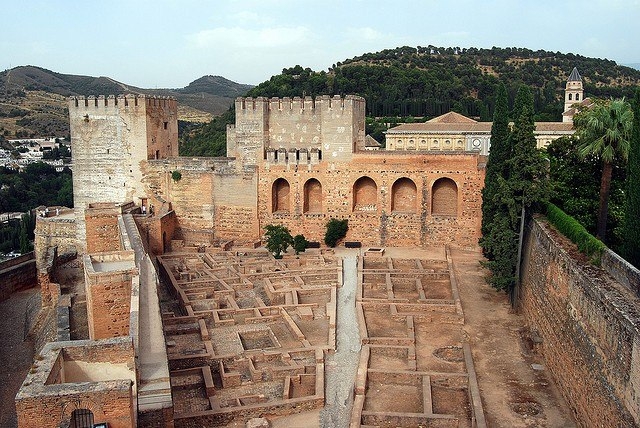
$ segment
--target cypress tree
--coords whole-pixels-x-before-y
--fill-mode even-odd
[[[640,222],[637,220],[640,219],[640,87],[635,91],[635,96],[632,102],[633,116],[633,126],[628,155],[625,212],[623,231],[623,254],[628,261],[638,268],[640,268]]]
[[[510,291],[515,283],[519,230],[522,208],[527,212],[536,207],[538,203],[545,201],[548,196],[548,180],[546,174],[546,162],[541,153],[537,150],[534,132],[535,128],[533,117],[533,98],[527,87],[522,87],[519,91],[513,114],[517,114],[513,129],[508,138],[509,158],[505,160],[505,173],[497,178],[496,192],[492,200],[495,205],[495,211],[488,226],[488,232],[483,238],[483,246],[491,252],[492,258],[485,264],[491,271],[490,283],[496,289]]]
[[[498,209],[498,202],[496,199],[498,195],[498,181],[500,177],[505,178],[507,169],[506,163],[510,156],[509,134],[508,103],[507,91],[505,86],[502,82],[498,87],[496,95],[496,101],[491,132],[491,147],[487,162],[484,186],[482,193],[482,220],[481,229],[483,237],[480,241],[485,256],[489,259],[493,259],[493,255],[489,245],[484,238],[490,231],[494,216]]]

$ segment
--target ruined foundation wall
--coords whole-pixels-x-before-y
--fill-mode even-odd
[[[531,328],[542,340],[542,350],[547,365],[581,426],[632,426],[640,424],[640,339],[638,313],[632,301],[633,297],[603,271],[575,260],[555,241],[547,226],[538,221],[533,221],[526,239],[523,254],[523,270],[521,309]]]

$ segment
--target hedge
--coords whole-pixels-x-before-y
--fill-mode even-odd
[[[590,257],[593,263],[599,264],[601,259],[602,254],[606,248],[605,244],[592,235],[576,220],[567,214],[554,204],[548,203],[547,205],[546,216],[550,223],[554,226],[565,236],[578,246],[578,250]]]

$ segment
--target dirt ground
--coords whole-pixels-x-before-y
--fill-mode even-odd
[[[487,423],[489,427],[519,428],[524,427],[559,427],[566,428],[576,426],[570,411],[544,367],[543,358],[531,351],[525,343],[525,319],[512,311],[506,294],[492,289],[484,280],[485,270],[480,267],[479,262],[481,255],[480,251],[467,251],[453,248],[451,252],[461,300],[465,316],[465,325],[464,329],[471,347]]]

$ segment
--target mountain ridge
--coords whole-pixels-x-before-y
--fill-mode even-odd
[[[108,95],[127,93],[173,97],[178,101],[179,107],[178,115],[180,120],[192,122],[207,122],[226,111],[236,97],[243,95],[254,86],[234,82],[221,76],[204,75],[182,88],[162,88],[150,89],[138,87],[121,82],[107,76],[93,76],[58,73],[38,66],[28,65],[14,67],[0,73],[0,132],[6,138],[29,137],[35,135],[68,135],[68,114],[66,108],[66,99],[70,96]]]

